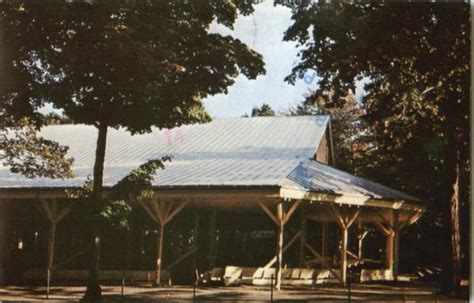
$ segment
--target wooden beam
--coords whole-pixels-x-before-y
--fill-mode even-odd
[[[169,217],[171,212],[174,205],[175,204],[171,201],[168,201],[167,206],[166,204],[166,209],[164,211],[165,217],[169,218],[167,217]]]
[[[358,234],[357,236],[358,242],[358,258],[361,262],[363,258],[363,241],[368,234],[368,230],[364,230],[363,232]]]
[[[73,204],[73,201],[69,201],[69,204],[61,210],[59,214],[57,215],[56,220],[57,223],[63,220],[66,215],[69,214]]]
[[[297,201],[295,201],[288,211],[284,215],[283,224],[286,224],[293,214],[298,207],[301,203],[301,201],[299,200]]]
[[[48,204],[49,200],[43,199],[40,201],[43,209],[50,223],[54,223],[54,220],[53,215],[51,211],[50,206]]]
[[[194,246],[178,258],[172,262],[168,265],[166,266],[165,270],[169,270],[171,269],[182,261],[196,252],[198,248],[198,246]]]
[[[178,206],[172,210],[170,214],[165,218],[165,222],[167,223],[171,221],[180,211],[190,203],[190,200],[183,200]]]
[[[351,226],[358,217],[360,214],[362,209],[360,208],[358,208],[356,212],[352,215],[352,217],[347,218],[346,225],[347,228],[351,227]]]
[[[43,207],[42,208],[42,204],[40,200],[35,200],[35,203],[34,204],[41,215],[45,220],[49,221],[48,215],[46,213]]]
[[[347,255],[348,255],[357,260],[358,261],[360,261],[359,257],[354,253],[352,252],[348,249],[346,251]]]
[[[166,224],[165,218],[163,216],[160,206],[160,201],[159,199],[155,197],[150,201],[151,205],[156,217],[158,218],[160,225],[162,225]]]
[[[259,204],[262,209],[272,220],[275,224],[279,225],[279,221],[278,220],[273,213],[263,201],[259,201]]]
[[[80,256],[85,254],[85,253],[89,252],[90,248],[91,247],[87,246],[85,248],[80,250],[69,256],[59,262],[56,263],[52,268],[53,270],[58,268],[65,264],[66,264]]]
[[[139,203],[145,210],[155,222],[159,225],[160,224],[160,220],[157,217],[152,209],[151,210],[149,206],[149,202],[150,201],[146,200],[139,199],[138,201]]]
[[[376,216],[379,218],[381,223],[386,224],[388,229],[393,230],[393,227],[390,221],[386,219],[383,215],[380,214],[380,212],[376,212]]]
[[[334,204],[329,204],[329,208],[333,215],[336,220],[336,221],[340,226],[341,228],[345,228],[345,222],[340,212]]]
[[[408,225],[410,225],[414,223],[421,217],[422,213],[422,211],[414,211],[412,215],[407,219],[399,224],[399,228],[400,230],[407,226]]]
[[[283,254],[296,240],[296,239],[300,238],[303,232],[304,231],[300,230],[288,241],[283,248]],[[276,255],[263,267],[266,269],[271,267],[277,260],[277,256]]]
[[[374,223],[385,236],[389,236],[393,231],[391,228],[387,227],[384,226],[381,222],[377,221],[375,222]]]
[[[342,282],[344,282],[343,281],[340,275],[335,271],[334,270],[321,255],[306,242],[305,241],[305,245],[312,255],[315,257],[319,264],[331,272],[336,278]]]

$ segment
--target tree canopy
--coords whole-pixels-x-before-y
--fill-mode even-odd
[[[196,122],[205,119],[200,100],[208,95],[225,92],[239,72],[252,79],[264,71],[261,56],[237,39],[208,32],[209,25],[215,19],[230,27],[239,12],[234,2],[169,2],[127,1],[107,2],[98,1],[91,4],[85,3],[33,4],[27,2],[4,7],[2,13],[6,30],[6,41],[16,50],[12,63],[21,76],[21,91],[14,91],[3,96],[3,106],[8,113],[31,115],[48,101],[55,107],[63,109],[65,114],[78,123],[126,127],[133,132],[147,131],[154,124],[164,127],[172,127],[182,123]],[[238,4],[244,13],[249,12],[251,6]]]
[[[326,106],[343,106],[347,92],[354,89],[356,81],[364,79],[367,83],[361,105],[365,113],[362,117],[369,128],[375,145],[366,156],[372,165],[368,167],[368,173],[373,178],[400,189],[419,195],[442,214],[445,230],[451,231],[444,238],[451,248],[451,264],[445,264],[447,271],[453,266],[453,278],[448,284],[458,286],[461,268],[460,234],[459,229],[460,204],[459,198],[466,197],[466,185],[459,191],[459,182],[466,178],[469,167],[468,158],[469,122],[469,68],[470,64],[469,37],[469,5],[464,3],[387,3],[327,4],[309,1],[295,2],[275,1],[292,8],[294,23],[286,30],[285,39],[295,41],[304,49],[300,52],[301,61],[286,79],[292,84],[300,71],[307,69],[316,69],[319,79],[319,87],[314,93],[314,97],[324,98]]]

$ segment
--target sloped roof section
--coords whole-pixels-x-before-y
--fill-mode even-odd
[[[172,162],[166,163],[166,170],[159,171],[155,177],[154,185],[158,187],[201,186],[278,186],[302,160],[313,157],[329,122],[329,116],[301,116],[299,117],[267,117],[216,119],[210,123],[187,125],[176,128],[159,130],[155,128],[151,133],[133,136],[124,129],[109,129],[106,150],[104,174],[104,186],[112,186],[134,169],[148,160],[167,155],[173,156]],[[11,173],[7,167],[0,167],[0,188],[56,188],[81,186],[88,176],[92,176],[93,170],[97,132],[94,127],[85,125],[57,125],[44,128],[41,133],[45,138],[56,141],[63,145],[69,146],[69,155],[74,158],[74,170],[76,177],[64,180],[54,180],[46,178],[29,179],[17,174]]]
[[[356,197],[361,197],[370,199],[385,200],[399,200],[413,202],[422,202],[417,198],[371,181],[358,177],[334,168],[314,160],[309,159],[301,162],[287,177],[281,184],[282,187],[299,189],[303,191],[339,195],[346,195]]]

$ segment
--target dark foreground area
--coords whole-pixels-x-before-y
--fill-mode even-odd
[[[122,286],[105,285],[103,288],[104,302],[194,302],[251,302],[271,302],[271,295],[270,288],[249,286],[231,287],[199,287],[194,291],[192,287],[180,286],[170,286],[158,288],[153,288],[147,285],[141,285],[125,286],[122,293]],[[352,284],[350,297],[351,301],[369,302],[380,302],[384,301],[397,302],[467,302],[467,297],[463,299],[455,299],[437,295],[436,289],[432,284],[402,283],[378,284]],[[29,287],[23,286],[10,286],[0,289],[0,301],[38,301],[59,302],[76,302],[82,297],[85,288],[81,286],[52,286],[48,301],[46,297],[46,288],[42,286]],[[337,285],[321,285],[312,287],[300,288],[286,288],[278,292],[273,292],[273,301],[278,302],[349,302],[349,290]]]

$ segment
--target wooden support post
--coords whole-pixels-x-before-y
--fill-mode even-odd
[[[393,277],[393,250],[394,234],[395,233],[391,232],[387,235],[386,244],[386,264],[387,270],[389,270],[392,274]]]
[[[211,269],[215,267],[217,256],[217,221],[216,223],[217,217],[217,210],[213,208],[210,219],[209,241],[209,255],[208,253],[209,262],[208,266],[210,270]]]
[[[368,233],[368,231],[366,230],[362,231],[360,231],[357,237],[358,241],[358,257],[360,263],[363,259],[363,242]]]
[[[348,228],[344,226],[344,227],[341,228],[341,252],[340,250],[341,256],[341,274],[343,282],[344,280],[344,285],[347,281],[347,252],[348,232]]]
[[[390,218],[388,220],[383,216],[379,214],[380,221],[375,222],[376,225],[387,238],[386,241],[386,264],[387,270],[389,270],[394,280],[397,280],[398,273],[399,253],[399,237],[401,229],[406,225],[399,223],[399,210],[391,210],[390,214]],[[410,217],[404,224],[409,224],[413,217]]]
[[[288,210],[286,213],[283,207],[283,201],[277,201],[276,206],[276,214],[273,213],[270,208],[266,205],[264,200],[260,200],[259,204],[264,212],[268,215],[277,226],[277,237],[276,256],[277,256],[275,289],[279,290],[281,289],[282,271],[284,244],[284,226],[290,219],[292,215],[296,210],[301,203],[301,201],[295,201]]]
[[[8,262],[9,245],[8,238],[8,226],[10,215],[8,206],[10,205],[9,201],[4,200],[0,202],[0,287],[4,286],[6,281],[6,270]]]
[[[56,230],[56,226],[57,226],[56,222],[52,222],[50,225],[50,229],[48,245],[48,269],[50,270],[53,268],[54,264],[54,252],[55,248]]]
[[[399,213],[397,210],[393,210],[393,220],[392,224],[394,232],[393,231],[392,258],[392,271],[394,280],[397,280],[398,274],[399,252],[399,237],[400,233],[399,220]]]
[[[194,238],[193,244],[196,248],[199,244],[199,214],[196,209],[194,215],[193,239]],[[191,270],[192,275],[194,275],[195,270],[197,267],[197,255],[198,249],[195,249],[193,252],[191,266],[192,267]]]
[[[157,242],[157,250],[156,273],[155,283],[158,287],[161,282],[161,274],[163,255],[163,241],[164,237],[165,225],[173,219],[190,201],[186,200],[177,205],[174,201],[161,201],[155,196],[152,200],[138,200],[138,201],[146,211],[159,226]]]
[[[282,272],[283,252],[284,232],[284,224],[283,205],[281,200],[277,205],[277,218],[279,223],[278,226],[278,232],[277,251],[276,256],[277,254],[276,276],[276,281],[275,288],[278,290],[282,289],[281,288]]]
[[[162,258],[163,246],[164,230],[165,224],[160,224],[160,226],[158,232],[157,250],[156,279],[156,284],[158,287],[161,283],[161,276]]]
[[[40,212],[50,224],[50,229],[48,239],[48,256],[47,263],[49,275],[48,276],[48,284],[51,277],[55,265],[54,259],[55,255],[55,248],[56,236],[57,224],[64,219],[65,216],[69,213],[72,206],[72,202],[64,202],[65,205],[59,205],[57,199],[45,199],[36,201],[36,206]]]
[[[348,231],[351,226],[358,217],[361,211],[360,207],[354,212],[343,214],[334,204],[330,204],[329,210],[334,214],[335,220],[339,225],[341,229],[341,246],[340,250],[341,260],[341,277],[344,284],[346,284],[347,280],[347,251],[348,235]]]
[[[307,220],[305,216],[302,216],[301,221],[301,233],[300,238],[299,257],[299,267],[303,267],[305,262],[306,252],[306,248],[305,244],[306,240]]]

